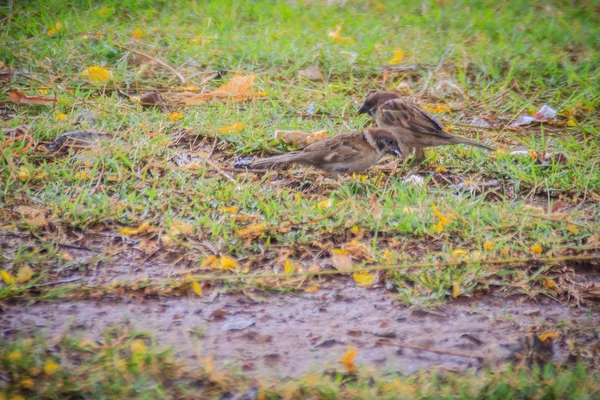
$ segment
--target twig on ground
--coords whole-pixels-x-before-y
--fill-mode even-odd
[[[76,277],[72,278],[61,280],[50,282],[40,284],[36,284],[31,287],[37,287],[50,286],[62,284],[75,282],[81,280],[81,277]]]
[[[418,351],[422,351],[434,353],[442,355],[471,359],[483,360],[484,357],[480,355],[475,355],[457,352],[442,350],[426,347],[395,342],[386,339],[384,340],[380,340],[376,343],[380,344],[409,349]]]
[[[142,52],[128,48],[128,47],[118,44],[115,45],[125,50],[136,54],[149,59],[153,61],[162,66],[174,74],[180,80],[182,84],[185,84],[185,79],[181,73],[180,73],[174,68],[159,59]]]
[[[237,183],[235,179],[229,174],[227,173],[217,165],[211,160],[209,158],[205,158],[205,162],[215,169],[220,175],[224,177],[230,182],[235,184]]]

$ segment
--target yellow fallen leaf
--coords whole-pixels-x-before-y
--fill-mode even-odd
[[[17,281],[21,283],[24,283],[28,281],[33,277],[34,273],[34,272],[29,266],[25,266],[20,268],[17,274]]]
[[[542,282],[543,285],[545,289],[551,290],[556,288],[556,283],[551,279],[544,279]]]
[[[221,269],[232,270],[238,268],[238,265],[236,261],[229,257],[224,256],[220,258],[219,264]]]
[[[235,101],[239,101],[247,99],[251,97],[253,93],[250,91],[255,79],[255,75],[251,75],[245,76],[241,76],[237,75],[224,85],[212,92],[205,93],[183,99],[182,102],[189,105],[197,105],[202,103],[202,102],[214,99],[226,99]]]
[[[44,373],[47,375],[52,375],[59,371],[60,367],[58,363],[57,363],[52,359],[48,359],[45,364],[44,369]]]
[[[448,171],[446,167],[444,166],[440,166],[436,168],[436,173],[444,173]]]
[[[203,295],[203,292],[201,287],[199,283],[197,281],[193,281],[192,284],[192,289],[195,294],[200,297],[204,296]]]
[[[431,113],[449,112],[451,111],[450,108],[445,105],[438,105],[433,107],[427,106],[426,105],[422,108]]]
[[[161,242],[164,246],[169,246],[173,244],[174,243],[174,239],[171,237],[167,235],[163,235],[159,237]]]
[[[402,60],[404,56],[404,54],[402,50],[395,50],[393,54],[393,57],[388,61],[388,65],[395,65],[399,64]]]
[[[558,338],[559,336],[559,334],[557,332],[547,331],[537,335],[540,341],[545,342],[548,340],[554,340]]]
[[[249,225],[243,229],[237,230],[237,234],[242,238],[251,238],[256,237],[262,234],[267,228],[267,222],[262,222],[258,223]]]
[[[376,276],[366,271],[359,271],[361,272],[357,272],[353,273],[353,278],[355,282],[356,282],[358,286],[367,287],[373,285]]]
[[[356,40],[355,39],[351,37],[345,37],[341,35],[342,25],[338,25],[335,30],[328,33],[328,35],[332,40],[333,42],[338,43],[346,42],[347,43],[352,43]]]
[[[143,233],[148,233],[153,231],[153,229],[149,223],[148,222],[144,222],[137,228],[131,228],[125,227],[120,229],[120,233],[124,235],[135,235]]]
[[[215,264],[218,260],[216,256],[211,254],[205,260],[204,259],[200,265],[200,268],[204,268],[209,267]]]
[[[235,214],[237,214],[239,210],[239,207],[235,206],[230,206],[232,207],[223,207],[220,209],[222,213]]]
[[[342,272],[351,272],[353,268],[353,264],[348,251],[340,249],[332,249],[332,263],[333,267]]]
[[[493,249],[494,245],[495,244],[491,241],[485,241],[483,244],[483,249],[487,251],[491,251]]]
[[[0,275],[3,281],[7,284],[11,284],[16,282],[16,281],[15,277],[11,275],[8,271],[2,270],[0,271]]]
[[[187,223],[182,221],[173,221],[170,228],[170,233],[176,236],[181,235],[190,235],[192,234],[194,229],[193,225]]]
[[[141,38],[143,35],[143,31],[139,29],[135,29],[133,32],[133,37],[137,39]]]
[[[314,285],[313,285],[304,289],[304,292],[309,293],[313,293],[319,290],[319,285],[317,284]]]
[[[355,373],[357,369],[355,364],[354,361],[357,356],[357,351],[354,349],[349,348],[346,352],[341,361],[341,362],[346,369],[349,373]]]
[[[183,118],[183,113],[172,113],[168,114],[168,119],[171,121],[175,121],[179,120]]]
[[[93,82],[100,82],[105,81],[111,79],[112,75],[111,72],[101,67],[96,66],[92,66],[85,69],[82,73],[82,77],[86,78]]]
[[[143,341],[139,340],[133,340],[130,345],[131,350],[133,354],[143,354],[147,353],[147,348]]]
[[[463,257],[468,254],[468,251],[464,249],[456,249],[452,251],[452,255],[456,257]]]
[[[8,352],[7,359],[10,361],[17,361],[21,359],[22,357],[21,351],[15,350],[9,353]]]
[[[434,226],[434,230],[438,233],[440,233],[444,231],[446,226],[450,224],[452,221],[450,218],[440,213],[436,206],[432,204],[432,209],[434,213],[437,217],[439,221],[439,223],[435,225]]]
[[[47,34],[47,36],[51,37],[55,36],[57,32],[55,31],[57,30],[50,28],[52,29],[48,29]]]
[[[324,209],[329,208],[331,207],[333,203],[332,199],[325,199],[327,200],[323,200],[317,203],[318,207]]]
[[[239,132],[245,129],[246,125],[242,123],[234,123],[228,126],[219,128],[218,131],[220,133],[232,133]]]
[[[18,171],[17,175],[19,179],[21,182],[25,182],[29,180],[31,176],[29,171],[25,166],[21,166]]]
[[[22,387],[24,387],[28,389],[32,389],[35,385],[35,384],[32,378],[27,377],[27,378],[22,379],[20,383]]]
[[[572,233],[579,233],[580,231],[580,229],[575,225],[571,224],[567,224],[567,230]]]
[[[295,270],[295,266],[293,262],[289,259],[286,259],[285,263],[284,264],[284,272],[287,274],[292,274]]]
[[[460,296],[461,294],[461,288],[459,283],[458,282],[454,282],[453,285],[453,290],[452,294],[453,298],[456,298]]]
[[[539,255],[541,254],[543,250],[541,246],[538,244],[534,245],[533,244],[530,248],[531,252],[535,255]]]

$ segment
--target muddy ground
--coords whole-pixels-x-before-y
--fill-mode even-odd
[[[296,294],[266,294],[254,291],[239,294],[213,293],[207,297],[151,298],[65,301],[28,305],[23,303],[5,304],[0,316],[1,336],[7,338],[40,334],[56,342],[62,336],[88,338],[102,342],[104,330],[112,326],[127,326],[133,330],[149,333],[159,348],[172,347],[175,357],[192,368],[210,356],[216,366],[230,366],[251,373],[292,377],[339,367],[339,361],[349,347],[358,350],[357,364],[374,366],[381,371],[398,371],[406,374],[434,368],[461,371],[479,368],[484,363],[494,364],[497,360],[515,358],[514,341],[530,333],[555,332],[560,336],[548,344],[549,360],[562,363],[569,357],[568,340],[575,340],[579,347],[595,342],[593,330],[600,322],[600,312],[543,298],[533,301],[500,293],[479,298],[456,301],[441,307],[422,310],[400,304],[393,293],[383,288],[367,289],[358,287],[349,279],[336,279],[320,286],[319,292]]]

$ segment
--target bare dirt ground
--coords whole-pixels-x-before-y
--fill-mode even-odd
[[[408,374],[422,370],[439,369],[462,371],[478,368],[483,364],[512,359],[524,350],[517,340],[533,333],[553,332],[559,336],[545,350],[552,361],[561,362],[569,357],[569,341],[575,341],[580,349],[594,340],[593,328],[600,323],[600,312],[559,303],[549,298],[543,298],[536,302],[503,294],[491,295],[459,301],[434,309],[421,310],[399,304],[394,294],[382,288],[368,289],[358,287],[349,279],[337,279],[322,285],[318,292],[298,294],[262,294],[252,290],[239,294],[213,293],[211,297],[147,298],[64,301],[29,305],[23,303],[5,304],[0,317],[1,335],[5,338],[41,334],[51,342],[59,341],[61,336],[88,338],[103,343],[103,331],[112,326],[127,326],[133,330],[150,333],[159,348],[173,347],[175,357],[191,367],[199,365],[210,356],[217,366],[231,366],[249,373],[286,377],[296,377],[311,372],[319,372],[339,366],[339,361],[348,348],[360,349],[356,362],[386,371],[396,371]]]

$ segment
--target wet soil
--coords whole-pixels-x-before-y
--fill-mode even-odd
[[[317,293],[263,295],[257,291],[243,294],[214,294],[204,297],[120,299],[116,300],[87,300],[34,304],[6,304],[0,316],[1,336],[5,338],[41,334],[52,341],[66,335],[103,341],[103,330],[112,326],[129,326],[131,330],[150,333],[159,348],[172,346],[175,357],[190,367],[201,365],[202,360],[210,356],[216,366],[231,366],[250,373],[283,377],[293,377],[340,367],[339,361],[349,347],[358,350],[357,364],[373,366],[382,371],[396,371],[406,374],[435,368],[461,371],[478,368],[483,363],[477,357],[531,332],[552,331],[571,326],[593,330],[600,322],[600,313],[545,299],[535,302],[517,298],[487,296],[483,298],[457,301],[439,308],[420,310],[399,304],[394,294],[382,288],[368,289],[358,287],[350,280],[339,279],[321,286]],[[551,344],[552,361],[563,362],[568,356],[565,338],[559,338]],[[404,345],[414,346],[420,349],[405,349]]]

